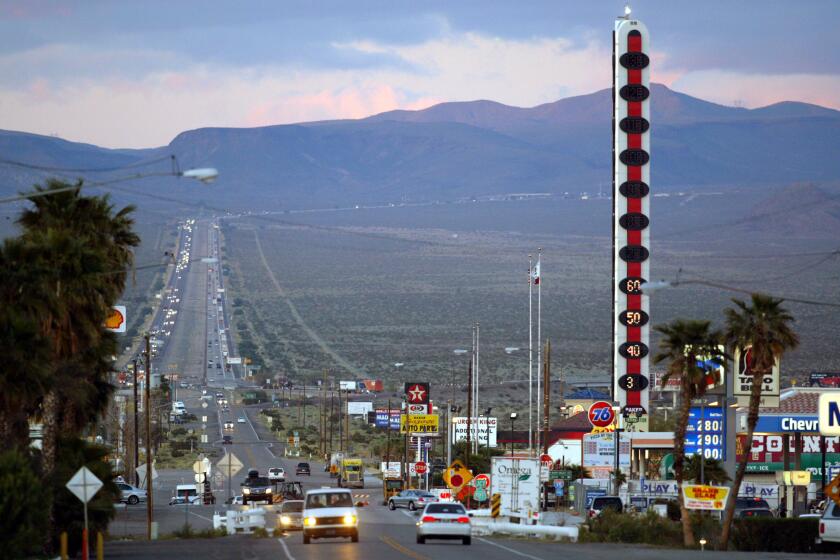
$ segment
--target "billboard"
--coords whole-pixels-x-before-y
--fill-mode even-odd
[[[355,416],[365,416],[369,412],[373,410],[373,402],[347,402],[347,411],[348,415]]]
[[[478,418],[472,418],[470,422],[470,437],[471,441],[478,441],[479,445],[493,448],[497,447],[497,431],[498,425],[497,418],[493,417],[480,417]],[[466,441],[467,437],[467,417],[452,417],[451,436],[452,443],[456,443],[460,441]]]
[[[339,390],[344,391],[354,392],[358,389],[358,385],[356,381],[351,381],[343,380],[339,382]]]
[[[649,372],[649,303],[642,287],[649,277],[649,192],[650,128],[649,85],[649,36],[645,24],[625,16],[616,20],[613,36],[613,201],[614,224],[613,229],[613,310],[614,314],[613,397],[623,411],[644,417],[648,412]],[[634,431],[646,431],[647,422],[641,421],[632,426]]]
[[[491,482],[493,493],[501,494],[501,515],[524,518],[531,518],[533,512],[539,512],[540,486],[540,473],[541,463],[536,459],[522,459],[496,456],[492,457],[491,474]]]
[[[409,414],[401,416],[401,420],[400,429],[401,433],[405,433],[431,435],[437,435],[439,430],[439,416],[436,414]]]
[[[388,417],[388,409],[376,409],[375,426],[381,428],[385,428],[389,426]],[[401,413],[400,409],[393,408],[390,412],[390,430],[397,431],[400,429],[400,421]]]
[[[746,473],[768,473],[784,470],[784,437],[789,437],[790,460],[788,470],[793,469],[796,449],[795,440],[793,434],[780,434],[756,433],[753,437],[753,443],[746,469]],[[801,436],[802,447],[800,457],[800,470],[810,471],[813,476],[822,476],[822,454],[820,448],[820,435],[804,433]],[[834,467],[840,467],[840,443],[837,437],[826,437],[826,467],[829,471]],[[742,458],[746,444],[746,434],[738,433],[736,443],[736,454],[738,461]]]
[[[430,398],[430,384],[426,382],[410,382],[405,384],[405,390],[406,402],[409,405],[428,405]]]

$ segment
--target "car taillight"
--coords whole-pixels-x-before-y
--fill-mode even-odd
[[[821,522],[819,526],[819,532],[820,534],[824,534],[825,530],[825,526],[823,522]]]
[[[469,517],[465,516],[464,516],[457,518],[457,522],[466,524],[470,523],[470,521]]]
[[[424,498],[421,497],[419,498],[418,499],[419,502],[424,502]]]
[[[432,516],[424,516],[421,518],[421,522],[423,523],[432,522],[436,522],[438,521],[437,518],[436,518]]]

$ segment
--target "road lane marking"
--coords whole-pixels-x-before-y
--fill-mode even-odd
[[[189,511],[190,514],[207,521],[209,522],[213,522],[213,519],[203,516],[192,511]]]
[[[429,558],[419,553],[407,548],[394,540],[390,537],[386,536],[381,536],[379,540],[401,553],[415,560],[430,560]]]
[[[519,556],[533,560],[544,560],[540,558],[526,553],[524,553],[497,543],[483,538],[477,537],[477,540],[497,547]]]
[[[295,560],[294,556],[291,553],[285,542],[285,538],[278,538],[278,540],[281,545],[288,560]]]
[[[411,519],[416,522],[416,518],[414,513],[411,513],[407,510],[400,510],[401,513],[405,515]]]

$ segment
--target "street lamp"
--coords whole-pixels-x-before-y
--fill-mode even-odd
[[[513,449],[514,441],[513,443],[514,433],[514,425],[515,421],[518,416],[517,412],[511,412],[510,415],[511,426],[510,445],[510,453],[513,457]]]

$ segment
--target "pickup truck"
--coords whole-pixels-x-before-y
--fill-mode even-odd
[[[832,502],[828,501],[819,523],[819,533],[816,540],[817,543],[840,543],[840,507]]]

